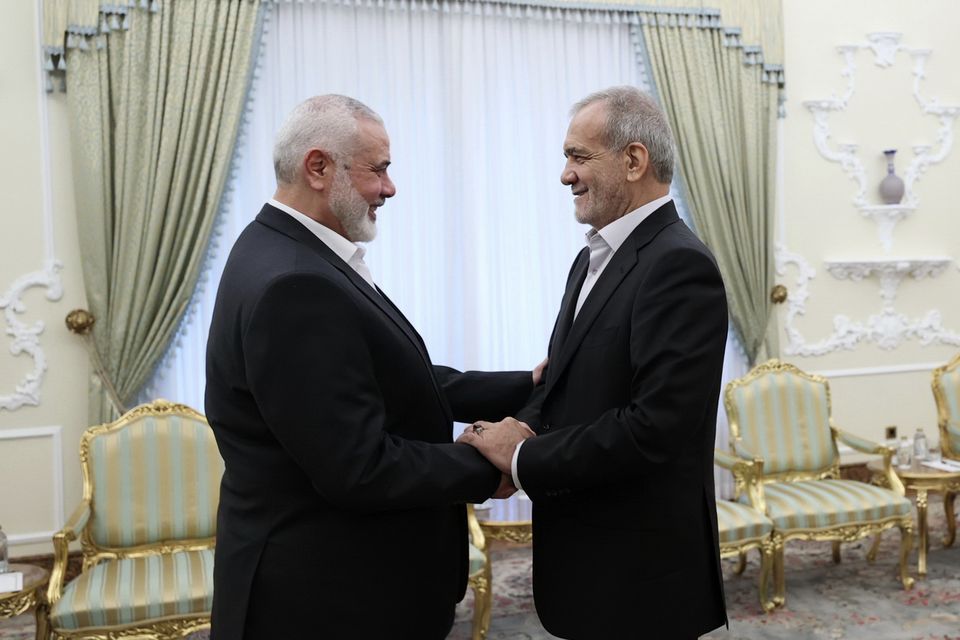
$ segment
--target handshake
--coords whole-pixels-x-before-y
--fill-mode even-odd
[[[495,466],[502,472],[500,484],[493,496],[501,499],[511,497],[518,489],[513,483],[511,466],[514,453],[520,442],[535,435],[528,425],[509,416],[498,423],[477,422],[466,429],[457,440],[458,443],[464,443],[474,447]]]

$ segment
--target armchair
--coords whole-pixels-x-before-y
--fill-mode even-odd
[[[209,625],[212,596],[213,551],[216,529],[216,516],[223,465],[212,432],[203,416],[186,406],[160,400],[134,408],[114,422],[90,428],[81,436],[80,455],[83,478],[83,499],[64,527],[54,535],[54,565],[47,593],[49,634],[56,640],[97,637],[110,638],[162,639],[183,637]],[[64,586],[69,542],[80,539],[83,557],[82,574]]]
[[[960,461],[960,354],[958,354],[946,364],[934,370],[932,374],[932,387],[937,409],[940,445],[943,458]],[[956,516],[954,508],[956,493],[948,490],[944,495],[944,507],[949,533],[944,542],[946,546],[952,546],[956,533]]]
[[[476,517],[474,505],[468,503],[467,507],[468,519],[468,528],[470,540],[469,549],[469,575],[468,582],[474,593],[474,614],[472,632],[472,640],[484,640],[489,629],[492,604],[492,575],[489,549],[483,532]]]
[[[912,588],[913,580],[908,574],[907,559],[912,541],[912,505],[904,496],[904,488],[891,467],[892,449],[845,433],[832,424],[830,417],[830,391],[825,378],[805,373],[794,366],[774,359],[756,367],[745,376],[727,384],[724,396],[734,454],[752,461],[759,471],[759,480],[754,482],[737,467],[733,468],[737,498],[767,515],[774,522],[773,543],[774,605],[781,606],[785,601],[784,545],[790,539],[832,540],[834,562],[840,562],[840,543],[861,539],[894,527],[901,530],[899,577],[904,589]],[[859,451],[883,456],[885,478],[892,489],[878,487],[857,481],[840,479],[837,440]],[[873,561],[875,547],[867,557]]]
[[[774,523],[760,511],[748,505],[726,500],[717,500],[717,512],[720,553],[721,557],[739,556],[738,574],[742,574],[745,568],[746,552],[752,549],[759,549],[761,562],[758,590],[760,604],[765,613],[773,610],[775,605],[769,597],[768,583],[771,572],[774,544],[773,539]],[[741,459],[720,450],[715,450],[715,464],[732,472],[739,477],[749,491],[757,492],[761,470],[760,465],[755,462]]]

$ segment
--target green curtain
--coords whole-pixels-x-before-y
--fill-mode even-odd
[[[706,26],[696,21],[659,12],[644,15],[641,22],[652,78],[677,139],[678,157],[692,216],[698,232],[716,256],[727,288],[731,318],[752,364],[779,354],[776,318],[769,295],[774,283],[774,229],[776,134],[780,72],[764,68],[757,53],[744,51],[735,37],[718,25]]]
[[[96,319],[94,341],[96,353],[121,403],[129,407],[168,347],[192,296],[227,180],[251,74],[260,0],[169,0],[133,6],[100,5],[97,29],[68,28],[65,51],[78,228],[88,306]],[[103,382],[96,376],[91,381],[90,416],[91,424],[111,419],[116,415]]]

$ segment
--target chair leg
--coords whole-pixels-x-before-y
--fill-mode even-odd
[[[489,622],[490,595],[491,593],[488,565],[481,574],[472,576],[469,581],[471,587],[474,593],[474,610],[471,640],[484,640]]]
[[[35,610],[35,619],[36,623],[35,640],[48,640],[50,635],[49,631],[48,620],[49,613],[46,604],[39,604]]]
[[[944,492],[944,508],[948,530],[948,532],[944,539],[943,543],[945,547],[949,547],[953,545],[956,535],[956,519],[954,507],[954,502],[957,492]]]
[[[900,579],[904,589],[909,590],[914,586],[914,579],[909,575],[908,562],[909,554],[912,547],[912,524],[908,521],[900,525],[901,534],[899,567],[900,571]]]
[[[761,562],[759,581],[759,598],[761,607],[763,611],[768,613],[775,608],[774,600],[769,597],[769,591],[770,587],[769,583],[772,572],[774,553],[773,542],[768,540],[763,543],[760,548]]]
[[[785,585],[784,554],[784,541],[780,536],[775,536],[773,543],[773,575],[775,586],[775,593],[773,599],[774,606],[783,606],[785,603]]]
[[[738,563],[735,569],[736,575],[742,575],[745,569],[746,565],[746,554],[744,551],[740,551],[738,555]]]
[[[867,554],[867,559],[869,563],[873,563],[875,561],[881,540],[881,534],[879,533],[874,536],[873,542]]]
[[[834,564],[840,564],[841,560],[840,545],[840,541],[835,539],[832,543],[832,557]]]

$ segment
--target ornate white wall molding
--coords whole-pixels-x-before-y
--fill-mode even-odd
[[[808,343],[795,324],[796,317],[806,314],[806,303],[809,296],[809,283],[817,273],[801,255],[789,252],[781,242],[776,249],[776,269],[779,276],[785,276],[787,265],[794,265],[798,273],[794,286],[790,291],[785,326],[788,341],[784,348],[786,355],[818,356],[835,351],[853,349],[862,342],[873,343],[885,350],[894,349],[907,340],[917,340],[924,346],[936,343],[960,346],[960,334],[944,328],[940,311],[933,308],[920,318],[910,318],[895,309],[894,304],[900,283],[907,277],[914,279],[937,277],[945,271],[953,261],[949,258],[936,257],[893,260],[834,260],[825,262],[827,270],[834,278],[860,281],[874,276],[879,279],[882,304],[880,312],[869,316],[865,322],[855,321],[843,314],[834,315],[832,335],[813,343]]]
[[[45,542],[49,544],[52,537],[64,524],[63,462],[62,433],[62,426],[43,426],[26,428],[0,430],[0,443],[6,440],[11,440],[41,438],[49,438],[51,447],[50,464],[52,498],[51,511],[52,530],[25,532],[19,532],[10,529],[9,523],[4,523],[7,531],[8,540],[11,545]],[[25,483],[30,484],[29,477]]]
[[[59,300],[62,296],[62,284],[58,273],[62,265],[55,260],[47,262],[43,270],[27,274],[18,278],[0,299],[0,304],[6,324],[6,334],[12,338],[9,348],[10,353],[15,356],[25,353],[33,359],[33,367],[15,387],[14,393],[0,396],[0,409],[15,410],[26,404],[38,406],[40,399],[40,388],[47,366],[45,357],[41,347],[39,337],[45,326],[41,320],[27,326],[16,317],[26,310],[22,298],[23,294],[32,287],[46,287],[46,299],[53,301]]]
[[[38,107],[40,116],[41,158],[40,174],[42,182],[42,204],[44,235],[44,257],[42,269],[18,277],[0,299],[0,305],[6,325],[5,333],[12,338],[9,347],[9,352],[15,357],[25,353],[33,359],[33,367],[16,386],[12,394],[0,395],[0,409],[15,410],[25,405],[39,405],[43,378],[47,368],[46,360],[40,341],[40,335],[44,329],[44,324],[41,320],[31,325],[24,324],[16,316],[26,311],[22,296],[31,287],[46,287],[46,300],[57,301],[63,296],[62,283],[59,272],[63,264],[55,258],[50,151],[47,100],[44,86],[42,65],[39,64],[40,48],[37,46],[38,92]],[[36,11],[35,30],[38,43],[42,41],[42,2]]]
[[[858,185],[852,201],[863,215],[875,221],[878,226],[878,235],[884,250],[892,249],[894,225],[914,211],[920,201],[913,187],[929,167],[944,160],[952,148],[954,123],[960,113],[960,106],[942,105],[935,99],[927,99],[922,95],[920,83],[925,79],[925,64],[932,50],[908,48],[900,44],[902,34],[889,32],[867,34],[865,43],[843,45],[836,48],[845,62],[840,74],[845,79],[846,85],[843,95],[803,102],[804,106],[814,115],[813,137],[817,150],[828,161],[839,164],[844,173]],[[920,144],[912,146],[913,156],[904,175],[905,194],[902,203],[897,205],[876,205],[869,202],[866,195],[866,172],[858,154],[859,145],[854,142],[838,143],[835,148],[831,146],[830,114],[846,110],[854,93],[856,72],[856,54],[863,50],[871,50],[877,67],[888,68],[896,64],[898,52],[906,52],[913,60],[912,73],[914,77],[912,92],[922,114],[937,117],[939,122],[935,144]]]

